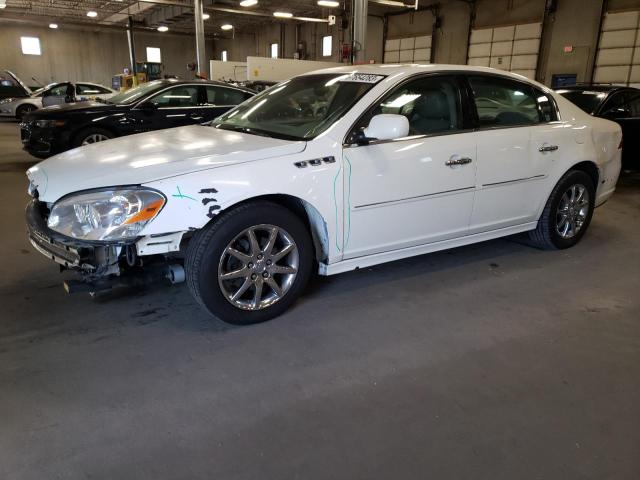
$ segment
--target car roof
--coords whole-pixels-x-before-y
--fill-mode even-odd
[[[554,90],[588,91],[603,92],[611,92],[619,90],[639,90],[632,87],[628,87],[623,85],[607,84],[576,84],[574,85],[558,87]]]
[[[211,80],[196,79],[192,80],[176,79],[160,79],[156,82],[160,82],[163,86],[176,85],[194,84],[211,85],[227,87],[245,91],[245,92],[255,94],[252,90],[247,89],[243,87],[233,85],[223,82]]]
[[[406,77],[417,73],[442,72],[486,73],[504,77],[509,77],[521,81],[525,81],[545,91],[551,91],[547,86],[543,85],[536,81],[519,74],[498,69],[487,67],[449,64],[417,64],[369,64],[346,66],[335,67],[312,71],[302,75],[328,73],[353,73],[372,74],[390,76]]]

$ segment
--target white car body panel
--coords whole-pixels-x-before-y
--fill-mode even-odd
[[[4,103],[0,103],[0,116],[15,117],[17,116],[17,111],[20,106],[26,105],[30,105],[38,109],[43,108],[42,100],[42,96],[36,95],[30,95],[32,96],[21,98],[15,98],[10,102]],[[93,99],[99,99],[106,100],[118,93],[112,90],[111,93],[105,94],[96,94],[89,96],[83,96],[77,97],[78,101],[83,101]],[[86,85],[90,85],[111,90],[107,87],[104,86],[86,82],[77,82]]]
[[[183,234],[204,227],[221,212],[243,201],[268,195],[283,195],[300,200],[306,209],[317,249],[321,274],[331,274],[534,229],[551,191],[563,174],[580,162],[591,162],[598,167],[597,206],[612,196],[620,169],[620,127],[612,122],[592,117],[546,87],[514,74],[481,67],[430,65],[362,66],[331,68],[320,72],[388,74],[327,131],[307,142],[296,142],[219,130],[205,126],[193,126],[134,135],[75,149],[48,159],[27,171],[30,180],[37,187],[42,201],[52,203],[66,195],[83,190],[123,185],[144,185],[161,191],[168,200],[160,214],[145,227],[137,246],[140,255],[177,251]],[[412,76],[427,72],[485,72],[529,82],[556,100],[560,114],[559,121],[541,125],[405,138],[366,146],[342,145],[353,124],[368,107],[391,87]],[[455,155],[472,159],[470,164],[453,167],[444,164]],[[333,162],[321,161],[317,166],[297,167],[295,162],[332,158]],[[554,152],[539,152],[540,146],[558,145]],[[166,240],[150,240],[156,237],[166,234]]]

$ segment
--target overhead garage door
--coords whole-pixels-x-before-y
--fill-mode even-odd
[[[620,13],[607,13],[604,19],[596,59],[596,65],[594,75],[594,82],[601,83],[611,83],[638,86],[640,82],[640,44],[639,29],[640,11],[628,11]]]
[[[481,66],[488,66],[520,74],[535,80],[542,25],[541,23],[531,23],[492,28],[472,29],[468,53],[468,65]]]
[[[431,35],[411,37],[404,38],[390,39],[385,41],[384,63],[429,63],[431,56]]]

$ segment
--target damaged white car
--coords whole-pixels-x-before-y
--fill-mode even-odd
[[[191,126],[124,137],[71,150],[48,159],[28,170],[32,200],[26,212],[32,246],[66,268],[78,271],[90,290],[99,290],[147,272],[162,271],[178,282],[185,278],[194,296],[207,311],[229,323],[248,324],[267,320],[285,311],[302,293],[312,270],[323,276],[526,231],[543,248],[569,248],[578,242],[587,230],[595,207],[606,201],[614,192],[620,169],[621,131],[617,124],[590,116],[546,87],[513,74],[485,68],[431,65],[338,67],[302,75],[271,88],[231,110],[209,126]]]

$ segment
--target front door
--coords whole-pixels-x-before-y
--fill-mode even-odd
[[[157,130],[167,128],[172,128],[202,122],[202,112],[201,99],[204,94],[201,86],[195,85],[177,85],[161,92],[143,103],[149,103],[154,108],[147,108],[148,106],[144,104],[136,108],[139,131]]]
[[[475,190],[476,148],[472,132],[466,132],[459,86],[457,77],[431,75],[412,80],[398,87],[372,108],[355,127],[356,131],[367,125],[372,116],[381,113],[401,114],[409,118],[410,136],[392,141],[373,141],[367,145],[349,145],[343,152],[345,202],[344,231],[344,258],[352,258],[449,239],[467,234]]]

